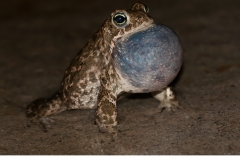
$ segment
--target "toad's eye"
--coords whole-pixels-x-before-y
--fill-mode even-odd
[[[125,27],[125,26],[127,23],[127,16],[123,13],[119,12],[121,13],[116,13],[113,17],[112,19],[115,25],[119,27]]]

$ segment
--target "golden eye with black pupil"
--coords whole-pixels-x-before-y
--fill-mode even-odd
[[[144,4],[144,9],[146,13],[149,13],[149,8],[145,5]]]
[[[112,19],[115,25],[119,27],[124,27],[126,25],[127,21],[127,17],[124,13],[120,12],[121,13],[116,13],[113,17]]]

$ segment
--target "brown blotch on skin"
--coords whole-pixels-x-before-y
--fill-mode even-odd
[[[116,101],[117,99],[117,97],[112,95],[111,93],[110,98],[111,96],[112,100]]]
[[[85,95],[89,95],[90,92],[87,90],[83,90],[85,91],[81,94],[84,96]],[[78,98],[78,96],[75,97]]]
[[[120,78],[119,74],[116,72],[115,68],[113,68],[114,74],[111,74],[111,77],[114,78]]]
[[[96,80],[97,80],[94,72],[90,72],[89,75],[90,80],[96,82]]]
[[[109,92],[104,88],[102,86],[99,92],[98,99],[101,100],[104,96],[108,95]],[[103,79],[102,78],[102,80],[103,80]]]
[[[55,110],[51,110],[50,109],[49,105],[43,105],[43,107],[42,105],[40,109],[39,107],[38,115],[42,117],[44,117],[46,112],[50,110],[50,113],[51,112]]]
[[[113,124],[114,122],[115,121],[111,118],[109,118],[108,123],[109,124]]]
[[[80,71],[82,67],[81,65],[77,67],[77,71]]]
[[[93,98],[91,96],[90,100],[85,104],[88,106],[93,105]],[[96,108],[96,104],[94,104],[93,108]]]
[[[116,75],[116,71],[113,67],[113,73],[110,74],[110,76],[113,80],[114,79],[119,75]]]
[[[107,84],[107,82],[106,78],[101,78],[102,83],[105,85]]]
[[[120,35],[123,35],[124,34],[124,30],[122,29],[119,31]]]
[[[91,54],[88,52],[85,52],[89,54],[82,54],[81,58],[82,58],[86,59],[90,57]]]
[[[108,81],[110,81],[110,77],[107,70],[105,72],[107,82]]]
[[[130,31],[132,28],[132,24],[130,24],[126,26],[125,29],[126,32]]]
[[[80,83],[80,86],[82,89],[86,89],[87,85],[86,81],[85,83]]]
[[[137,15],[137,19],[140,21],[142,21],[143,18],[142,15]]]
[[[105,101],[102,101],[102,105],[101,109],[102,107],[102,112],[107,115],[111,116],[115,113],[113,112],[116,112],[116,108],[115,105],[107,100],[103,100]]]
[[[134,23],[132,25],[135,29],[137,25],[138,24]]]
[[[107,116],[103,116],[103,120],[107,121],[108,119],[108,117]]]
[[[75,72],[77,70],[76,67],[72,67],[71,70],[71,72]]]

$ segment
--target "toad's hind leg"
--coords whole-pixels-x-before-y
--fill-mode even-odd
[[[173,111],[173,113],[176,109],[181,108],[182,108],[179,104],[178,100],[177,100],[175,95],[171,88],[169,87],[168,87],[161,91],[153,92],[152,91],[152,95],[155,96],[153,97],[160,101],[160,103],[158,107],[159,108],[162,110],[163,109],[165,109],[169,111]]]
[[[61,112],[66,110],[67,109],[63,102],[59,96],[58,94],[53,97],[54,98],[48,99],[38,99],[34,101],[27,106],[26,112],[26,116],[28,120],[27,124],[29,127],[31,123],[35,123],[37,124],[45,131],[52,126],[48,123],[52,121],[48,116],[60,113]]]

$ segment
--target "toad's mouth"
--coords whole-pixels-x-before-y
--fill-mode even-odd
[[[131,36],[133,34],[146,30],[151,27],[155,26],[156,25],[152,19],[152,21],[150,24],[149,22],[147,23],[145,22],[141,25],[133,29],[131,29],[128,31],[126,31],[126,28],[122,28],[122,30],[121,28],[122,32],[119,32],[118,35],[116,35],[113,39],[114,44],[119,38],[121,38]]]

